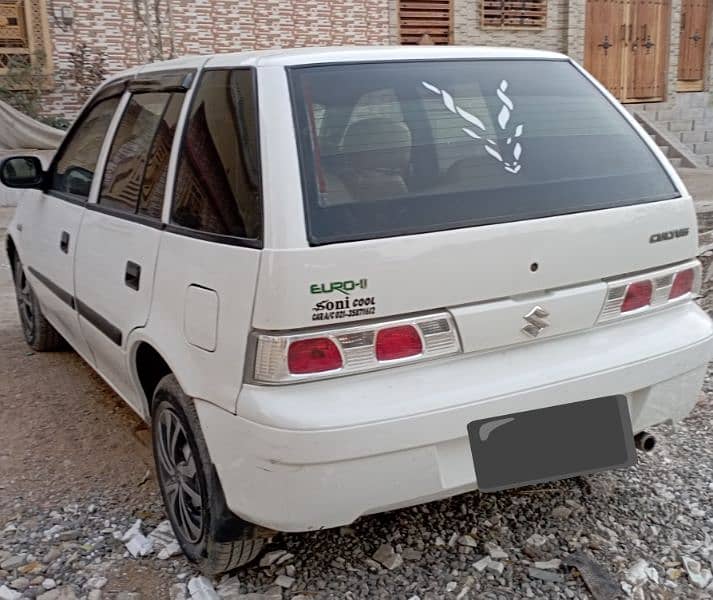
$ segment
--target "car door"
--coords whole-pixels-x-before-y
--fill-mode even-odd
[[[93,362],[89,349],[81,333],[75,309],[74,292],[74,263],[78,233],[103,142],[119,103],[122,86],[112,86],[99,94],[83,111],[63,141],[48,170],[45,187],[42,192],[27,194],[17,220],[20,227],[22,258],[33,288],[45,315],[64,338],[89,362]]]
[[[88,204],[80,231],[76,258],[75,281],[77,307],[82,331],[96,358],[97,369],[129,403],[138,408],[137,400],[127,366],[126,353],[126,340],[131,331],[146,324],[152,297],[155,267],[161,235],[163,203],[170,151],[186,89],[179,86],[158,85],[154,76],[150,82],[133,81],[122,103],[122,114],[110,144],[96,201]],[[166,76],[173,79],[186,74],[172,73]]]
[[[185,392],[194,397],[205,398],[233,412],[242,381],[262,244],[262,207],[258,128],[256,73],[250,68],[225,69],[209,68],[204,71],[196,88],[184,127],[176,171],[170,218],[163,235],[156,274],[156,286],[148,329],[153,340],[160,340],[160,349],[177,374]]]

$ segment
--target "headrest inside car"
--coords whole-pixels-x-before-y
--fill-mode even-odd
[[[370,170],[401,171],[406,169],[410,160],[411,148],[411,133],[405,123],[387,118],[367,118],[355,122],[348,126],[341,145],[342,152],[347,156],[352,168],[359,170]]]

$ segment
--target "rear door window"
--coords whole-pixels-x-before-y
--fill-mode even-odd
[[[301,164],[309,241],[313,244],[365,239],[505,222],[607,208],[676,197],[678,193],[659,161],[618,110],[568,61],[542,60],[454,60],[399,62],[298,67],[289,70]]]
[[[169,155],[184,94],[158,92],[134,94],[127,105],[113,140],[104,173],[99,201],[99,205],[118,211],[160,219],[162,209]]]
[[[262,208],[261,204],[257,110],[254,75],[251,69],[207,70],[202,77],[191,107],[181,150],[171,217],[172,224],[206,234],[217,241],[221,241],[220,236],[228,236],[256,242],[262,236]]]

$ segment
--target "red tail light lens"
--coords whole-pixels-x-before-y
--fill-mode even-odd
[[[288,351],[288,369],[291,374],[306,374],[323,372],[341,368],[343,363],[341,355],[335,343],[330,338],[311,338],[309,339],[295,341],[290,344]]]
[[[423,347],[421,339],[418,332],[414,326],[407,325],[382,329],[378,331],[376,341],[376,356],[378,361],[394,360],[418,355],[422,353]]]
[[[677,298],[692,291],[695,277],[694,269],[690,268],[680,272],[676,275],[670,292],[669,299]]]
[[[289,384],[379,370],[455,354],[461,351],[458,335],[452,315],[445,312],[433,313],[360,324],[351,323],[316,331],[284,333],[253,332],[252,337],[255,343],[253,379],[255,383],[274,384]]]
[[[650,280],[641,281],[632,283],[628,286],[624,300],[621,307],[621,312],[623,313],[638,309],[647,306],[651,303],[653,288]]]

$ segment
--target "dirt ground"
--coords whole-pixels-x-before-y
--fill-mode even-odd
[[[642,460],[641,479],[605,474],[585,485],[571,480],[537,491],[553,498],[531,495],[529,490],[480,498],[476,495],[360,520],[352,530],[284,537],[281,543],[302,560],[298,585],[320,590],[333,585],[344,586],[324,597],[410,597],[388,591],[376,595],[375,590],[393,590],[395,585],[409,586],[414,593],[437,585],[443,590],[449,578],[468,583],[473,568],[467,565],[468,554],[452,554],[438,539],[446,540],[474,514],[480,515],[492,508],[492,523],[512,517],[511,527],[523,529],[522,538],[550,527],[564,548],[575,549],[583,529],[591,552],[599,552],[593,544],[598,535],[588,533],[584,524],[574,534],[561,525],[552,526],[551,509],[582,494],[577,509],[593,523],[601,519],[615,529],[623,522],[620,547],[599,555],[620,573],[642,555],[663,565],[666,551],[681,539],[694,541],[700,527],[693,521],[683,530],[681,517],[657,515],[649,503],[657,499],[653,489],[662,455],[676,481],[671,489],[684,490],[687,497],[702,499],[692,509],[712,523],[709,501],[713,486],[692,475],[705,457],[690,458],[686,450],[686,439],[674,438],[663,442],[663,454]],[[165,518],[155,480],[148,431],[141,421],[73,351],[35,355],[25,344],[17,316],[11,274],[4,251],[4,230],[13,210],[0,207],[0,238],[3,242],[0,255],[0,533],[7,524],[26,520],[29,508],[38,519],[38,513],[56,511],[73,504],[85,507],[96,502],[102,515],[122,514],[128,522],[141,517],[150,528]],[[169,586],[189,567],[182,558],[174,572],[154,560],[127,560],[117,560],[108,571],[102,598],[117,598],[116,592],[140,592],[142,600],[167,599]],[[398,576],[363,564],[384,539],[398,545],[421,544],[425,556]],[[694,436],[709,454],[709,404],[702,406],[681,435]],[[253,567],[237,575],[255,589],[267,589],[272,575]],[[636,528],[650,522],[652,539],[661,540],[661,549],[653,550],[655,542],[639,541],[627,548],[625,542]],[[589,597],[580,582],[569,577],[556,594],[536,597]],[[680,587],[673,591],[665,589],[651,598],[703,598],[707,592]],[[487,598],[516,597],[501,594],[506,580],[483,575],[484,588],[499,590]],[[424,534],[422,521],[408,522],[418,512],[428,513],[434,529]],[[662,502],[662,507],[688,508],[679,500]],[[624,510],[611,501],[609,495],[632,504]],[[441,592],[420,596],[424,599],[452,597]],[[345,596],[341,590],[354,590],[354,595]],[[524,520],[516,516],[530,510]],[[480,533],[485,540],[493,532]],[[571,594],[561,595],[567,585]],[[699,484],[711,487],[696,489]]]
[[[147,506],[156,507],[156,514],[161,515],[160,498],[153,473],[154,467],[148,432],[144,424],[133,412],[75,352],[69,350],[55,353],[35,354],[24,342],[17,314],[10,268],[4,250],[5,227],[12,210],[4,208],[0,210],[0,237],[3,241],[0,259],[0,377],[0,529],[24,507],[8,500],[14,497],[48,511],[74,503],[85,505],[99,499],[109,499],[127,514],[151,519],[157,515],[147,514]],[[129,570],[115,570],[106,588],[142,592],[146,598],[160,598],[168,587],[165,573],[141,564]]]

